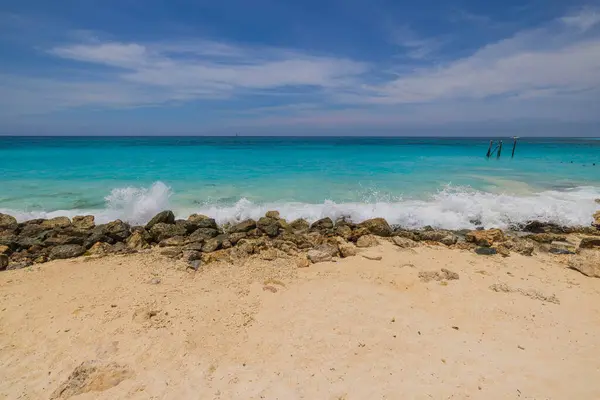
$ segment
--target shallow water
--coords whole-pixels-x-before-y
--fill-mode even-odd
[[[0,137],[0,210],[24,218],[92,213],[101,221],[118,218],[141,224],[161,209],[171,208],[182,218],[195,211],[210,214],[222,221],[258,216],[268,209],[279,209],[285,218],[305,217],[312,220],[325,216],[349,215],[356,220],[377,216],[384,216],[391,222],[413,227],[428,225],[449,228],[473,227],[470,221],[478,219],[488,226],[503,226],[536,218],[566,224],[589,224],[591,214],[599,207],[592,199],[600,197],[600,141],[596,139],[519,139],[513,160],[511,156],[512,139],[506,138],[501,158],[485,159],[489,138],[333,138],[165,137],[155,138],[121,137],[88,138],[80,137]]]

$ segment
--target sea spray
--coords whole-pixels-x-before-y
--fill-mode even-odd
[[[283,218],[290,220],[302,218],[312,221],[325,217],[337,218],[348,217],[356,222],[375,217],[385,217],[390,224],[395,224],[410,228],[419,228],[427,225],[438,228],[453,229],[472,229],[479,223],[486,227],[506,228],[532,220],[555,223],[567,226],[590,225],[591,215],[600,208],[594,199],[600,197],[600,188],[590,187],[580,187],[558,191],[554,190],[525,195],[498,194],[479,191],[466,187],[456,187],[448,186],[426,199],[401,199],[392,201],[388,198],[378,200],[374,198],[369,202],[350,202],[340,203],[329,200],[316,204],[297,202],[278,202],[256,203],[243,197],[233,204],[180,205],[176,201],[177,195],[164,182],[156,182],[148,188],[127,187],[114,189],[105,197],[106,205],[105,209],[86,209],[27,212],[20,210],[1,209],[0,212],[14,215],[20,221],[35,218],[50,218],[63,215],[70,216],[85,214],[94,214],[98,223],[121,219],[132,224],[143,224],[161,210],[172,209],[179,218],[185,218],[194,212],[211,216],[221,223],[239,221],[249,218],[257,219],[270,210],[278,210]]]

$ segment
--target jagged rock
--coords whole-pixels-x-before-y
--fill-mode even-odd
[[[18,247],[17,243],[17,239],[18,237],[10,231],[0,231],[0,245],[4,245],[14,250]]]
[[[183,251],[181,247],[165,247],[160,250],[160,254],[170,258],[174,258],[176,259],[180,257],[181,257]]]
[[[183,250],[191,250],[201,252],[202,250],[203,242],[191,242],[193,243],[188,243],[183,246]]]
[[[241,222],[231,226],[228,231],[230,232],[228,233],[245,233],[250,231],[256,228],[256,222],[252,219],[248,219]]]
[[[205,217],[207,216],[196,214],[194,214],[189,217],[188,218],[188,222],[197,229],[202,228],[208,228],[218,230],[218,226],[216,222],[213,218]]]
[[[17,247],[21,249],[27,249],[33,246],[43,246],[44,244],[40,238],[25,237],[21,237],[19,236],[16,240]],[[48,246],[52,245],[53,244],[49,243]]]
[[[589,277],[593,277],[600,278],[600,251],[596,250],[586,249],[581,249],[577,255],[571,255],[568,264],[569,268],[576,270]]]
[[[116,220],[106,224],[98,225],[92,230],[92,234],[88,239],[88,243],[93,239],[95,244],[95,242],[108,242],[112,244],[117,241],[124,241],[131,234],[129,225],[120,220]],[[107,237],[111,240],[106,240]]]
[[[597,225],[595,226],[600,227],[600,211],[598,211],[593,214],[594,225]]]
[[[459,279],[459,274],[443,268],[439,271],[421,271],[418,275],[420,279],[424,282],[428,282],[432,280],[438,281],[447,280],[455,280]]]
[[[225,250],[220,250],[209,253],[202,253],[201,260],[202,264],[207,264],[215,262],[231,262],[232,257],[231,256],[231,249]]]
[[[287,241],[282,240],[278,240],[273,242],[273,246],[276,248],[289,255],[293,255],[297,253],[298,253],[298,249],[295,243]]]
[[[532,256],[535,248],[533,244],[527,240],[521,239],[513,239],[512,241],[505,244],[510,250],[525,256]]]
[[[159,247],[182,247],[184,246],[186,242],[186,238],[182,236],[172,236],[174,237],[167,238],[159,242]]]
[[[582,237],[580,244],[579,243],[579,248],[585,249],[590,248],[600,248],[600,237],[584,237],[583,239]]]
[[[17,219],[10,215],[6,214],[0,213],[0,230],[16,230],[18,227]]]
[[[200,251],[190,250],[184,250],[182,254],[182,260],[185,262],[192,263],[190,262],[196,261],[201,259],[201,255],[202,255]]]
[[[137,250],[146,249],[150,247],[149,242],[151,238],[149,234],[145,229],[141,228],[133,231],[131,235],[126,239],[126,244],[128,248]]]
[[[503,244],[499,244],[495,246],[495,248],[498,254],[502,255],[504,257],[509,257],[510,255],[510,251],[507,246],[506,246]]]
[[[0,254],[2,254],[11,255],[9,254],[13,252],[12,251],[9,246],[4,245],[0,245]]]
[[[437,230],[429,229],[427,230],[423,230],[418,232],[419,239],[422,241],[438,242],[449,246],[455,244],[459,238],[457,236],[450,232],[442,230]]]
[[[56,217],[51,219],[45,220],[41,223],[41,226],[47,228],[63,228],[68,227],[72,224],[71,223],[70,219],[67,217]]]
[[[206,241],[202,247],[202,251],[206,253],[208,253],[213,252],[222,248],[223,242],[227,240],[227,236],[222,234],[210,239],[206,240]]]
[[[553,233],[557,234],[564,233],[569,233],[569,229],[566,228],[553,223],[550,223],[538,221],[532,221],[523,226],[522,230],[526,232],[539,233]]]
[[[421,240],[421,239],[417,232],[408,230],[400,229],[396,229],[393,234],[396,236],[406,238],[417,242]]]
[[[50,260],[71,258],[80,256],[84,254],[86,250],[84,246],[71,244],[72,245],[63,245],[57,246],[51,249],[49,256]]]
[[[47,246],[68,245],[69,244],[83,245],[85,240],[83,237],[69,236],[58,234],[59,235],[52,236],[46,239],[43,243],[46,247]]]
[[[279,224],[277,219],[266,217],[261,217],[257,222],[257,227],[263,232],[269,236],[274,237],[278,235],[279,231],[280,224]]]
[[[71,374],[50,396],[50,400],[62,400],[90,392],[102,392],[118,385],[123,381],[133,377],[134,373],[125,365],[114,363],[115,362],[104,364],[98,361],[86,361],[79,365]]]
[[[311,262],[310,261],[306,256],[301,256],[296,259],[296,264],[298,268],[305,268],[309,267]]]
[[[468,242],[474,243],[479,246],[490,247],[499,242],[504,242],[505,238],[503,232],[499,229],[490,229],[488,230],[480,230],[472,231],[468,232],[465,236],[465,240]]]
[[[219,235],[219,231],[215,229],[211,228],[199,228],[191,234],[187,239],[188,243],[197,242],[203,242],[215,237]]]
[[[328,217],[324,218],[323,218],[316,221],[310,225],[310,230],[313,231],[325,232],[330,230],[334,228],[333,221]]]
[[[149,232],[152,239],[156,242],[160,242],[165,239],[176,236],[184,236],[187,232],[186,228],[180,225],[171,224],[159,222],[152,226]]]
[[[345,224],[341,225],[336,225],[335,230],[336,235],[337,235],[345,239],[345,240],[349,240],[351,238],[352,234],[352,228],[349,226]]]
[[[185,229],[187,235],[193,232],[197,229],[198,229],[197,225],[192,222],[186,220],[178,219],[179,220],[175,220],[174,224]]]
[[[387,237],[392,235],[392,229],[385,219],[381,218],[374,218],[361,222],[359,226],[367,229],[371,233],[375,235],[380,236]]]
[[[365,235],[360,237],[357,241],[356,246],[361,248],[372,247],[379,245],[379,243],[377,239],[374,235]]]
[[[479,247],[475,249],[475,253],[481,255],[492,255],[497,254],[497,250],[495,248],[487,247]]]
[[[338,250],[334,246],[323,244],[325,245],[320,245],[315,248],[308,251],[307,256],[309,260],[313,263],[325,262],[326,261],[331,261],[333,256],[337,255]]]
[[[295,220],[290,223],[289,224],[290,229],[294,232],[305,232],[309,230],[310,226],[310,224],[305,220],[300,218]]]
[[[566,241],[567,237],[564,235],[549,233],[536,233],[538,234],[533,234],[525,236],[526,238],[530,239],[539,243],[551,243],[555,241]]]
[[[564,242],[556,241],[551,243],[547,250],[548,250],[549,253],[554,254],[574,254],[576,253],[576,249],[575,245],[569,242]]]
[[[413,248],[418,246],[417,242],[411,239],[399,236],[393,236],[392,238],[392,242],[396,245],[402,248]]]
[[[86,255],[90,255],[103,256],[112,253],[112,245],[109,244],[104,242],[97,242],[90,249],[89,248],[85,254]]]
[[[9,258],[8,255],[4,254],[0,254],[0,271],[2,270],[6,270],[8,266],[9,262]]]
[[[155,225],[159,223],[168,224],[174,224],[175,220],[175,217],[173,212],[169,210],[166,210],[161,212],[156,215],[146,224],[145,229],[149,232]]]
[[[72,224],[75,228],[87,230],[92,229],[95,227],[95,217],[92,215],[87,215],[85,216],[77,216],[73,217],[72,222]]]
[[[265,215],[265,217],[275,219],[279,219],[280,217],[280,213],[277,211],[267,211]]]
[[[338,249],[341,256],[343,258],[354,256],[357,254],[357,250],[355,245],[351,243],[349,243],[344,240],[340,240],[338,243]]]
[[[228,239],[231,243],[232,245],[236,245],[240,240],[245,238],[247,237],[247,233],[245,232],[238,232],[234,233],[230,233],[228,236]]]

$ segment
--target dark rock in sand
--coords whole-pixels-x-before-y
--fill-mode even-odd
[[[165,239],[170,238],[176,236],[183,236],[187,234],[187,229],[180,225],[171,224],[159,222],[154,225],[150,230],[149,233],[153,240],[158,243]]]
[[[203,242],[215,237],[219,235],[219,231],[215,229],[211,228],[199,228],[190,235],[188,236],[187,241],[188,243],[195,242]]]
[[[230,226],[229,230],[229,233],[245,233],[250,231],[256,228],[256,226],[257,226],[255,221],[251,219],[247,219],[247,220],[241,222],[234,225]]]
[[[448,231],[438,230],[423,230],[418,232],[418,235],[421,241],[425,241],[438,242],[449,246],[454,244],[458,241],[458,237],[452,233]]]
[[[579,245],[579,248],[585,249],[592,248],[600,248],[600,237],[583,237]]]
[[[18,228],[18,224],[16,219],[15,218],[11,216],[6,214],[0,213],[0,230],[15,230]]]
[[[278,235],[279,231],[280,225],[277,219],[266,217],[261,217],[257,222],[257,227],[263,232],[269,236],[274,237]]]
[[[312,231],[325,232],[332,230],[334,226],[333,221],[328,217],[324,218],[323,218],[316,221],[310,225],[310,230]],[[296,222],[295,220],[292,224]]]
[[[93,215],[88,215],[84,216],[77,216],[73,217],[72,222],[72,224],[75,228],[89,230],[89,229],[93,229],[95,226],[95,219]]]
[[[50,260],[71,258],[80,256],[84,254],[86,250],[84,246],[76,245],[70,244],[72,245],[63,245],[57,246],[51,249],[49,256]]]
[[[203,242],[191,242],[193,243],[188,243],[184,245],[182,249],[185,251],[195,251],[202,252]]]
[[[106,224],[97,226],[94,230],[100,228],[103,233],[115,241],[123,241],[129,237],[131,233],[130,230],[130,226],[126,223],[120,220],[116,220]]]
[[[174,224],[175,220],[175,217],[172,211],[168,210],[166,210],[159,213],[150,220],[145,226],[146,230],[150,231],[152,227],[159,223],[168,224]]]
[[[198,226],[192,222],[185,220],[176,220],[174,225],[180,226],[184,228],[186,232],[186,234],[189,234],[193,232],[197,229],[198,229]]]
[[[576,254],[576,253],[569,250],[563,248],[551,247],[548,251],[549,253],[559,255],[569,255]]]
[[[0,271],[2,270],[6,270],[8,266],[9,262],[9,258],[8,255],[4,254],[0,254]]]
[[[358,225],[359,227],[363,227],[369,230],[369,232],[375,235],[380,236],[387,237],[392,235],[392,229],[385,219],[381,218],[374,218],[364,221]]]
[[[190,250],[184,250],[182,253],[182,260],[185,262],[192,263],[190,262],[196,261],[201,259],[201,255],[202,255],[200,251]]]
[[[479,247],[475,249],[475,253],[481,255],[493,255],[497,254],[497,250],[495,248],[487,247]]]

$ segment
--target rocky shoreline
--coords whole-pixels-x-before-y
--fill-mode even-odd
[[[31,220],[19,223],[14,217],[0,213],[0,270],[19,269],[53,260],[87,256],[97,256],[132,253],[157,247],[163,255],[182,260],[196,270],[204,263],[248,257],[256,253],[266,260],[281,257],[297,257],[298,267],[305,267],[313,263],[354,256],[362,248],[376,246],[380,240],[388,240],[403,248],[412,248],[424,243],[471,251],[481,255],[509,257],[513,253],[530,256],[537,252],[570,255],[569,266],[589,276],[600,277],[600,211],[592,215],[590,227],[567,227],[536,221],[505,231],[498,229],[484,229],[455,231],[429,228],[412,230],[390,225],[384,218],[376,218],[357,223],[342,219],[323,218],[310,224],[302,218],[289,222],[281,218],[277,211],[270,211],[257,221],[250,219],[233,224],[218,225],[215,220],[207,216],[194,214],[185,220],[176,219],[172,211],[162,211],[144,226],[132,226],[120,220],[96,226],[94,216],[61,217]]]

